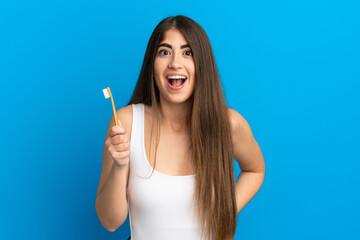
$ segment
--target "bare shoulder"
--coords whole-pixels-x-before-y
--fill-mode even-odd
[[[117,111],[117,116],[120,121],[122,125],[126,130],[126,131],[128,134],[129,140],[131,136],[132,120],[133,113],[132,106],[132,105],[128,105],[122,108],[119,108]]]
[[[250,127],[246,119],[239,113],[235,110],[230,108],[228,108],[228,114],[230,122],[231,130],[232,135],[242,135],[244,134],[249,136],[250,134],[252,137],[252,132]]]
[[[132,120],[132,105],[127,105],[127,106],[120,108],[117,110],[117,114],[120,120],[124,122],[127,122]]]

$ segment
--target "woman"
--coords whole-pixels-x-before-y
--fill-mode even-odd
[[[206,33],[196,22],[184,16],[168,17],[160,22],[153,32],[148,44],[139,78],[129,105],[117,111],[121,127],[115,127],[111,118],[106,136],[103,154],[103,163],[95,207],[99,218],[103,226],[110,231],[115,231],[126,219],[129,210],[132,240],[153,239],[232,239],[235,235],[237,215],[261,187],[265,173],[265,163],[260,149],[246,120],[236,111],[228,108],[225,102],[211,46]],[[233,165],[234,157],[242,170],[235,184]]]

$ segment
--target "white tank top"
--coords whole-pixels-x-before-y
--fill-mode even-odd
[[[193,197],[195,184],[195,175],[177,176],[166,175],[155,170],[151,176],[153,168],[148,162],[145,150],[144,137],[144,104],[132,104],[133,116],[130,146],[131,155],[130,158],[130,169],[128,186],[127,191],[128,196],[131,236],[131,240],[200,240],[200,227],[198,219],[194,209]]]

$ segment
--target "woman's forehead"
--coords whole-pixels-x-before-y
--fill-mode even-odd
[[[184,36],[178,29],[172,28],[168,30],[164,33],[164,35],[163,40],[159,43],[161,44],[166,43],[172,46],[176,47],[180,47],[188,44],[187,41]]]

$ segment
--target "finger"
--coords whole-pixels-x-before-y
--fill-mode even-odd
[[[111,157],[114,159],[122,159],[130,156],[130,151],[124,151],[122,152],[110,152]]]
[[[130,146],[128,142],[126,142],[124,143],[119,144],[113,146],[115,147],[113,149],[118,152],[128,151],[129,150],[129,146]]]
[[[124,134],[120,134],[122,135],[116,135],[112,137],[111,138],[111,144],[116,145],[122,143],[128,142],[127,139],[126,135]]]
[[[124,134],[126,133],[126,129],[122,127],[117,126],[113,126],[111,129],[110,133],[110,137],[112,137],[116,135]]]
[[[105,145],[109,147],[112,143],[111,142],[111,138],[110,137],[106,137],[105,141]]]

